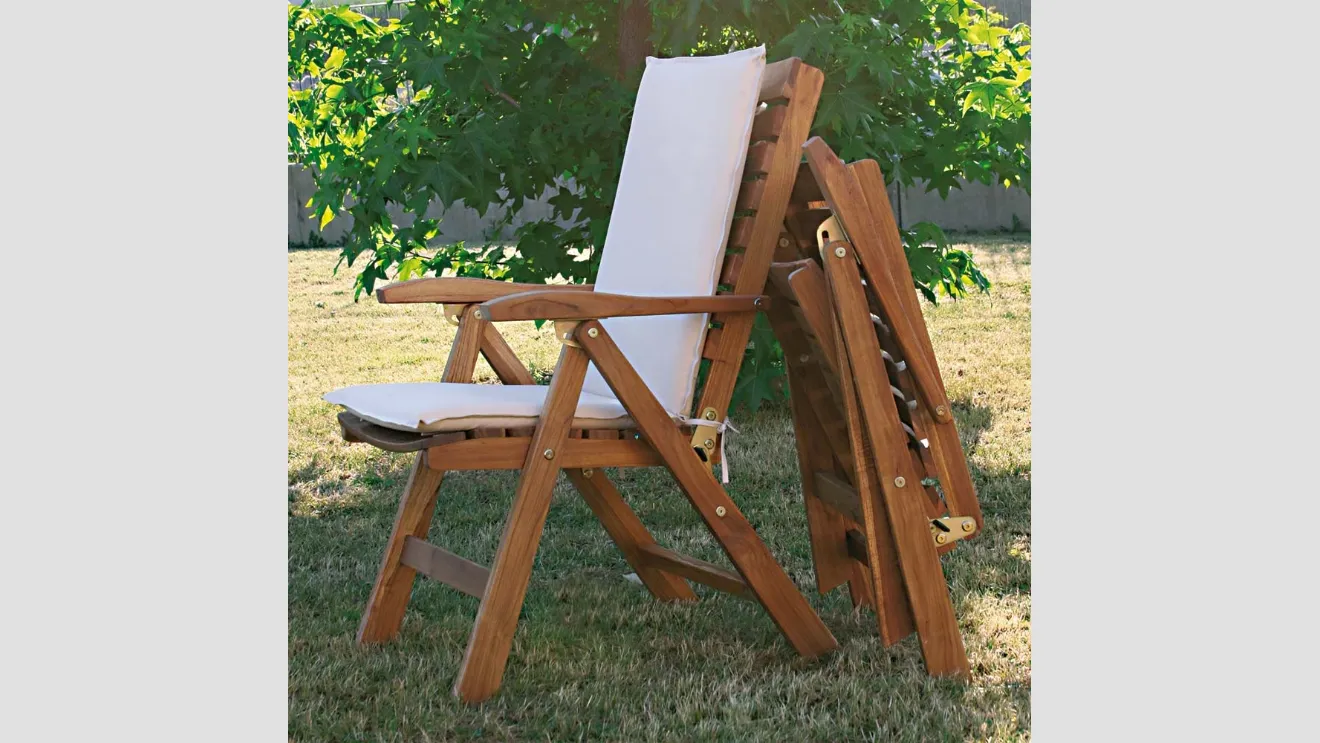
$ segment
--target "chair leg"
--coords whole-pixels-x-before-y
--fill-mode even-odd
[[[584,347],[612,390],[660,456],[686,496],[722,547],[752,592],[793,647],[803,656],[813,657],[837,648],[837,641],[829,631],[706,465],[700,461],[676,426],[598,321],[592,320],[579,325],[574,337]]]
[[[643,583],[654,597],[662,601],[696,601],[697,595],[683,578],[645,565],[641,557],[642,546],[657,544],[655,540],[603,472],[595,471],[588,478],[583,470],[571,469],[565,471],[572,483],[593,511]]]
[[[410,536],[425,540],[434,514],[438,491],[444,476],[443,471],[432,470],[426,465],[426,452],[419,452],[414,462],[381,565],[357,634],[357,641],[364,644],[385,642],[394,638],[400,630],[417,571],[401,562],[406,538]]]
[[[454,694],[467,703],[481,702],[491,697],[499,688],[551,500],[552,491],[560,469],[554,458],[567,439],[585,375],[587,358],[580,348],[565,346],[553,376],[545,405],[535,430],[497,553],[491,566],[489,579],[453,690]]]

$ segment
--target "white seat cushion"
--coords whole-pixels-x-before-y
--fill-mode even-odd
[[[765,61],[764,46],[720,56],[659,59],[648,57],[639,90],[595,288],[599,292],[639,296],[706,296],[714,294],[742,177]],[[605,319],[601,322],[664,409],[677,418],[690,416],[697,369],[708,323],[708,315],[672,315],[668,316]],[[582,389],[603,396],[613,396],[606,382],[592,364]]]
[[[545,404],[549,387],[538,385],[507,385],[443,383],[399,383],[351,386],[326,394],[325,401],[343,406],[363,419],[391,429],[413,432],[445,432],[485,428],[534,427]],[[614,398],[582,392],[573,424],[581,428],[626,428],[632,425],[623,406]]]

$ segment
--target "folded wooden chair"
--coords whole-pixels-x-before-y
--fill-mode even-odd
[[[379,302],[440,302],[459,326],[441,383],[352,386],[325,396],[348,409],[339,416],[345,438],[389,450],[418,452],[357,638],[361,643],[386,641],[398,634],[417,571],[482,600],[453,692],[468,703],[485,700],[498,690],[557,475],[563,469],[653,596],[666,601],[697,598],[685,579],[759,600],[795,650],[808,657],[836,648],[835,640],[713,475],[732,393],[755,314],[766,307],[764,287],[822,85],[822,73],[794,58],[766,65],[763,47],[717,57],[648,60],[638,97],[599,273],[595,287],[522,285],[462,278],[419,279],[388,286],[377,293]],[[444,472],[474,469],[522,469],[494,562],[488,569],[425,542]],[[732,562],[736,572],[659,547],[604,474],[604,467],[666,466]],[[550,387],[537,386],[491,322],[550,319],[563,346]],[[504,385],[469,385],[478,353],[485,356]],[[696,417],[691,417],[696,373],[702,358],[711,361]]]
[[[786,216],[785,231],[771,273],[769,318],[786,356],[798,452],[819,591],[823,594],[847,582],[855,605],[874,605],[883,643],[888,647],[916,630],[928,671],[935,676],[967,676],[968,664],[938,556],[981,530],[982,517],[878,164],[870,159],[846,165],[818,138],[811,138]]]

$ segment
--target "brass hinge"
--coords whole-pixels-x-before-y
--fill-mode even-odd
[[[693,425],[693,432],[691,440],[691,447],[695,450],[704,462],[710,462],[715,448],[718,432],[715,426]],[[702,411],[701,419],[715,423],[718,417],[717,411],[709,406]]]
[[[580,347],[580,345],[574,338],[574,331],[581,321],[570,321],[560,320],[554,322],[554,329],[555,335],[561,344],[574,347]]]
[[[450,324],[455,326],[459,326],[463,314],[469,305],[465,304],[442,304],[442,313]]]
[[[931,521],[931,532],[936,545],[940,546],[972,536],[976,530],[976,524],[974,519],[970,517],[945,517]]]
[[[832,214],[831,216],[823,221],[817,228],[816,232],[817,244],[819,250],[824,251],[827,246],[831,243],[841,241],[847,242],[846,236],[836,216]]]

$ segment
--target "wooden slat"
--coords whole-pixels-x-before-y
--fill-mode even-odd
[[[575,335],[616,396],[662,458],[682,490],[726,553],[752,592],[797,652],[810,657],[835,649],[838,643],[777,562],[733,501],[715,479],[707,465],[701,462],[670,417],[623,355],[599,321],[592,320],[578,326]]]
[[[793,203],[803,205],[824,199],[823,194],[808,164],[804,162],[800,164],[797,177],[795,181],[792,196]]]
[[[433,468],[456,471],[520,469],[527,455],[531,437],[510,437],[508,438],[458,441],[428,450]],[[634,467],[656,466],[662,463],[661,457],[645,441],[634,439],[567,439],[556,457],[563,468]]]
[[[842,351],[840,362],[845,397],[849,402],[849,427],[859,462],[874,463],[885,511],[889,518],[904,585],[915,622],[928,672],[938,676],[969,677],[970,670],[946,583],[930,534],[924,499],[912,497],[920,492],[919,474],[914,468],[889,390],[879,346],[870,318],[857,264],[850,250],[841,258],[827,251],[825,266],[841,334],[836,344]],[[837,210],[840,200],[849,208],[857,208],[848,195],[830,194]],[[874,547],[879,529],[868,522],[866,530],[870,546]],[[857,489],[865,510],[870,507],[866,489],[860,480]],[[860,457],[860,452],[868,441],[872,456]],[[868,468],[858,467],[859,480]],[[871,552],[872,564],[876,564],[877,555]]]
[[[652,544],[643,546],[640,550],[643,562],[647,567],[680,576],[727,593],[754,599],[745,580],[733,571],[699,559],[685,555]]]
[[[791,87],[791,98],[783,127],[758,205],[758,209],[746,247],[745,261],[734,291],[764,291],[768,272],[783,225],[785,213],[801,159],[800,148],[808,136],[823,84],[823,74],[816,68],[794,61],[791,65],[767,66],[767,74],[773,68],[784,71],[762,79],[764,93],[767,82],[773,90],[780,74],[784,75],[784,88]],[[726,415],[754,319],[752,314],[715,318],[725,320],[721,358],[712,359],[698,410],[713,408],[721,418]]]
[[[736,217],[732,223],[728,245],[731,248],[737,248],[745,250],[749,246],[755,221],[752,217]]]
[[[821,499],[832,507],[856,521],[862,521],[861,506],[857,491],[848,483],[833,472],[816,471],[809,474],[815,485],[816,491]]]
[[[413,536],[406,538],[401,560],[403,564],[430,578],[476,598],[483,598],[489,574],[487,568]]]
[[[744,261],[744,257],[742,253],[729,252],[725,255],[718,283],[731,286],[736,284],[739,275]]]
[[[766,188],[766,179],[744,181],[738,195],[735,208],[739,211],[745,211],[758,210]]]
[[[709,359],[716,358],[719,351],[719,346],[722,330],[718,328],[712,328],[707,330],[707,334],[703,344],[702,357]]]
[[[749,147],[743,174],[744,178],[768,174],[776,147],[775,143],[766,141],[754,143]]]
[[[794,82],[800,74],[802,68],[807,67],[797,58],[793,57],[767,64],[762,73],[758,98],[762,102],[793,98],[795,91]]]
[[[855,560],[861,563],[869,566],[870,562],[869,553],[865,536],[859,530],[853,529],[848,531],[845,536],[846,549],[849,555]]]
[[[475,703],[490,698],[499,688],[550,504],[552,491],[561,466],[560,460],[542,457],[542,450],[558,451],[565,444],[587,369],[587,358],[580,348],[564,346],[551,382],[544,407],[525,460],[500,543],[490,569],[490,575],[455,683],[454,693],[466,703]],[[477,441],[488,446],[506,440]]]
[[[821,496],[813,478],[806,475],[821,468],[831,467],[833,460],[826,440],[801,388],[800,373],[789,368],[790,405],[794,424],[794,437],[802,486],[818,592],[823,595],[838,586],[854,579],[854,566],[850,563],[842,538],[848,527],[848,521],[838,510],[826,507],[829,503]]]
[[[787,106],[778,105],[769,107],[757,114],[754,118],[751,137],[752,141],[771,139],[777,138],[782,130],[788,110]]]

